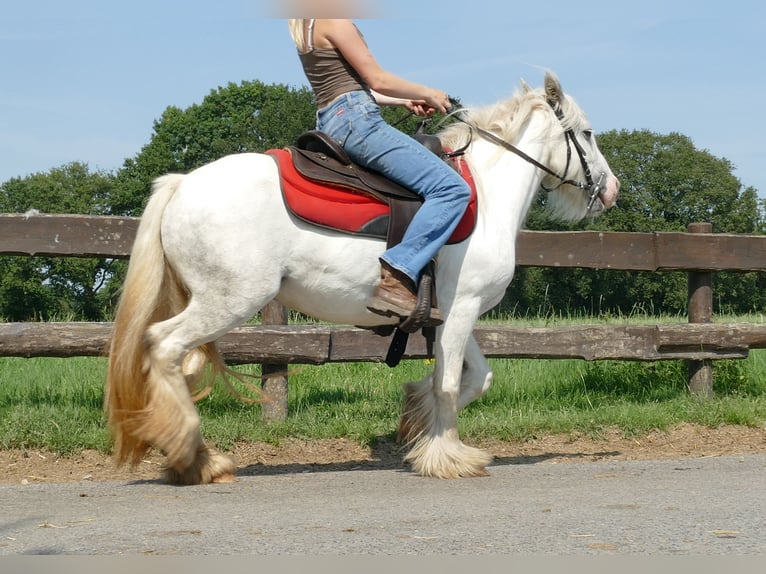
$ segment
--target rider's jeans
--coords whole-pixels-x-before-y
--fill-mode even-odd
[[[380,115],[380,109],[370,95],[363,91],[353,91],[340,96],[317,112],[317,128],[328,134],[342,145],[352,160],[377,172],[424,197],[425,201],[410,224],[401,243],[386,251],[381,258],[394,268],[405,273],[417,283],[421,272],[447,241],[461,219],[470,198],[470,188],[457,172],[415,140],[385,122]]]

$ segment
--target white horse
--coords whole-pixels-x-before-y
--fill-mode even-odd
[[[371,313],[365,308],[379,279],[379,256],[385,249],[384,241],[324,231],[296,219],[284,208],[277,165],[269,155],[250,153],[227,156],[184,175],[169,174],[157,179],[139,227],[114,325],[107,378],[106,404],[118,463],[137,463],[151,446],[167,456],[167,480],[187,484],[234,480],[234,462],[204,445],[192,390],[207,362],[226,371],[214,344],[217,338],[248,320],[272,299],[310,316],[340,324],[378,326],[395,320]],[[548,192],[548,204],[556,215],[571,222],[614,206],[620,184],[603,157],[585,115],[571,98],[564,94],[556,77],[547,73],[544,88],[533,90],[522,81],[520,90],[510,99],[486,107],[460,110],[460,120],[438,134],[446,148],[463,148],[478,189],[478,214],[475,230],[467,240],[441,249],[436,268],[437,301],[445,319],[436,334],[434,372],[423,380],[407,384],[400,433],[410,448],[406,458],[414,472],[427,477],[452,478],[486,475],[491,455],[462,443],[457,432],[457,412],[489,390],[493,374],[472,333],[477,318],[501,300],[515,269],[515,241],[534,196],[542,188]]]

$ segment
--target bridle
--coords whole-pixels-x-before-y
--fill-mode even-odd
[[[567,146],[567,159],[563,177],[548,167],[510,143],[506,141],[489,131],[474,125],[467,121],[457,113],[463,108],[456,99],[450,98],[453,110],[454,117],[469,127],[471,135],[474,131],[480,136],[510,151],[541,170],[559,180],[558,184],[554,187],[549,189],[541,185],[542,189],[547,192],[551,192],[566,184],[571,185],[588,193],[587,211],[590,212],[597,197],[601,193],[606,173],[601,171],[598,181],[594,182],[589,165],[586,160],[586,153],[576,136],[572,128],[565,129],[565,138]],[[577,181],[566,177],[571,161],[573,146],[577,153],[585,176],[585,182]],[[546,100],[560,122],[563,122],[564,114],[560,107],[550,100]],[[448,153],[449,157],[463,155],[472,142],[472,136],[468,142],[459,149]]]

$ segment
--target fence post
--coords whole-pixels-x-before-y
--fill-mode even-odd
[[[713,298],[712,293],[712,287],[713,273],[709,271],[689,271],[688,276],[688,323],[710,323],[712,319]],[[688,360],[688,388],[691,393],[702,398],[713,398],[713,362],[709,359],[703,360]],[[691,223],[686,230],[690,233],[712,233],[712,223]]]
[[[262,364],[262,373],[264,377],[262,385],[263,391],[270,399],[261,404],[264,422],[280,422],[286,420],[288,411],[288,364]],[[288,310],[276,300],[272,300],[261,311],[262,325],[288,325]]]

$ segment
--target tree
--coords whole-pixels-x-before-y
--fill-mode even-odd
[[[136,157],[126,160],[118,175],[120,194],[113,198],[113,213],[139,215],[149,194],[151,181],[160,175],[171,172],[185,173],[229,154],[247,152],[261,152],[271,148],[281,147],[295,140],[300,133],[314,127],[315,110],[310,90],[306,87],[295,89],[282,85],[266,85],[258,81],[248,81],[238,85],[231,83],[210,92],[200,104],[194,104],[185,110],[172,106],[168,107],[155,124],[151,140]]]
[[[732,174],[733,166],[727,159],[717,158],[705,150],[698,150],[689,138],[680,134],[658,135],[645,130],[629,132],[624,130],[607,132],[599,136],[600,145],[605,156],[624,183],[619,201],[620,209],[609,212],[600,223],[612,230],[629,231],[685,231],[690,222],[710,222],[715,232],[738,233],[757,233],[760,217],[756,190],[751,187],[744,189],[740,181]]]
[[[756,189],[744,187],[732,173],[732,163],[695,147],[689,138],[677,133],[661,135],[644,130],[631,132],[623,130],[599,134],[600,149],[623,184],[617,206],[596,220],[583,222],[568,228],[635,232],[686,231],[688,224],[694,222],[711,222],[715,233],[762,233],[764,228],[763,204],[759,205]],[[632,313],[636,311],[677,314],[686,312],[686,277],[679,273],[637,273],[603,270],[529,268],[520,270],[507,295],[503,306],[524,314],[544,310],[549,313],[568,311]],[[764,308],[763,274],[720,274],[716,275],[717,309],[721,311],[746,312]],[[544,199],[542,194],[526,221],[529,228],[542,230],[563,229],[562,225],[546,218],[543,211]]]
[[[117,174],[90,173],[86,164],[74,163],[22,179],[13,179],[0,186],[0,211],[22,213],[32,208],[49,213],[140,215],[153,179],[167,172],[186,172],[231,153],[256,152],[286,145],[315,125],[315,108],[310,90],[250,81],[214,89],[199,103],[184,110],[170,105],[155,123],[151,139],[135,157],[127,159]],[[600,147],[623,184],[618,206],[598,219],[571,226],[552,221],[544,215],[545,194],[540,194],[528,217],[527,228],[545,230],[583,229],[625,231],[684,231],[691,221],[711,222],[715,232],[766,233],[766,201],[758,201],[756,189],[744,186],[732,173],[732,163],[695,148],[688,137],[675,133],[660,135],[645,131],[622,131],[600,134]],[[684,313],[686,308],[686,279],[681,273],[646,273],[520,267],[502,306],[519,314],[584,313],[632,313],[635,309],[653,313]],[[70,315],[95,321],[107,316],[124,271],[124,262],[100,259],[34,258],[0,257],[0,316],[15,320]],[[733,274],[716,274],[716,308],[721,311],[742,312],[766,309],[766,280],[763,273]],[[410,117],[400,108],[384,108],[384,117],[406,133],[413,134],[420,118]],[[440,123],[437,117],[428,128],[432,132]]]
[[[255,81],[215,89],[200,103],[183,110],[170,105],[155,124],[152,138],[136,157],[127,159],[117,175],[89,172],[86,164],[74,163],[22,179],[12,179],[0,188],[0,212],[23,213],[33,208],[46,213],[67,213],[117,215],[140,215],[153,179],[167,172],[186,172],[228,154],[264,150],[283,146],[293,141],[303,131],[313,128],[315,108],[308,88],[295,89],[282,85],[268,85]],[[99,259],[20,257],[0,257],[0,316],[13,320],[45,319],[57,316],[74,316],[81,319],[100,320],[107,317],[124,274],[125,262]]]
[[[110,298],[109,289],[103,289],[115,269],[115,260],[88,258],[34,257],[1,257],[0,262],[0,316],[17,321],[37,319],[49,319],[56,316],[69,316],[89,320],[103,320],[107,312]],[[101,215],[109,212],[109,199],[114,190],[115,180],[112,175],[100,172],[91,173],[86,164],[75,162],[50,171],[8,181],[0,187],[0,212],[23,213],[34,210],[44,213],[67,213]]]

